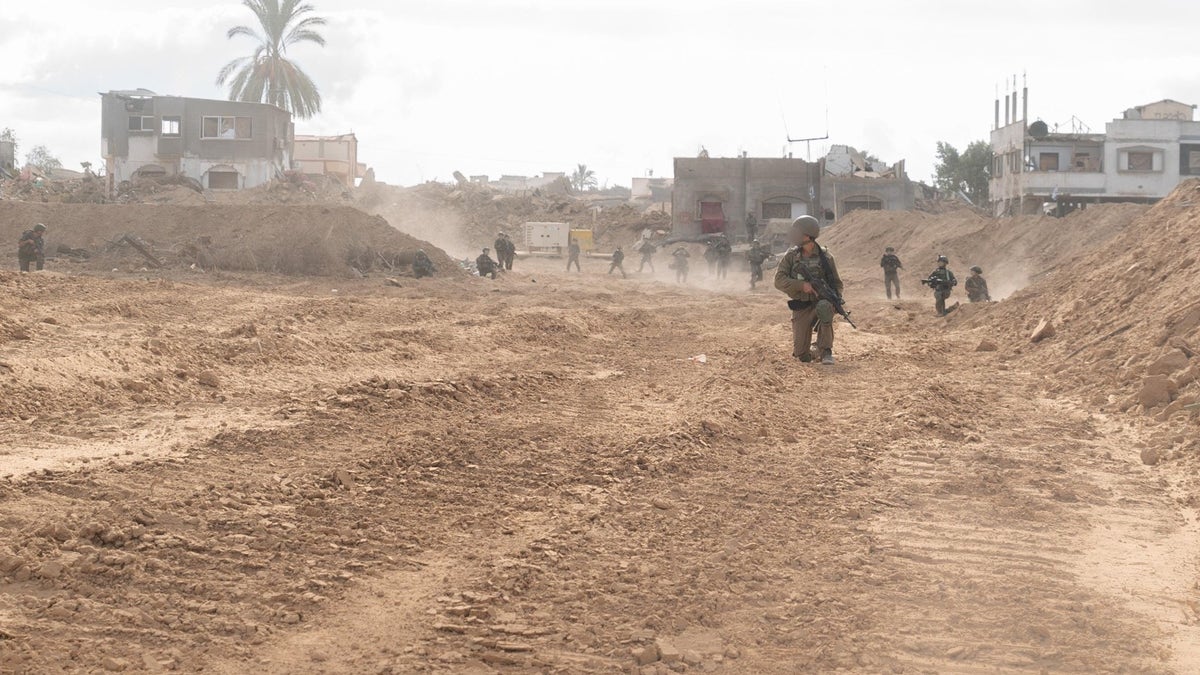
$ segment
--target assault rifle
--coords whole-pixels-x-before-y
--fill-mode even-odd
[[[857,330],[857,327],[852,320],[849,312],[845,309],[844,300],[836,291],[835,289],[823,280],[812,277],[805,268],[801,267],[799,271],[802,280],[810,284],[818,297],[830,303],[837,314],[843,317],[851,327]]]

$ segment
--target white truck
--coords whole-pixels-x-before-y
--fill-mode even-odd
[[[530,254],[537,254],[561,256],[566,252],[569,242],[571,229],[569,223],[547,222],[526,222],[524,226],[524,248]]]

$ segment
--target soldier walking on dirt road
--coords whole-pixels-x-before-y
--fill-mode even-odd
[[[721,280],[726,278],[732,255],[732,247],[727,237],[723,235],[715,242],[714,249],[716,254],[717,270],[717,275]]]
[[[619,270],[621,274],[622,278],[627,278],[626,272],[623,268],[623,262],[625,255],[621,247],[618,246],[612,255],[610,268],[607,274],[611,275],[614,270]]]
[[[641,254],[641,258],[638,273],[642,273],[646,265],[649,265],[652,275],[655,271],[653,261],[653,256],[658,247],[648,239],[645,239],[638,249]]]
[[[690,254],[685,247],[679,246],[672,254],[673,260],[671,267],[675,272],[676,282],[686,284],[689,270],[689,260]]]
[[[944,255],[939,255],[937,260],[938,266],[922,283],[933,289],[935,296],[935,308],[939,316],[946,316],[949,312],[946,306],[946,300],[951,296],[952,290],[957,284],[957,280],[952,271],[948,269],[948,258]]]
[[[751,275],[750,286],[753,291],[756,287],[756,284],[764,279],[763,265],[770,256],[770,250],[756,240],[752,242],[751,248],[747,254],[751,270]]]
[[[844,292],[844,285],[838,273],[833,255],[816,241],[820,233],[820,224],[814,217],[805,215],[795,220],[790,231],[790,240],[793,245],[784,256],[776,272],[775,287],[789,296],[788,306],[792,311],[793,343],[793,356],[803,362],[813,362],[812,335],[815,326],[817,334],[817,351],[822,364],[831,366],[835,363],[832,350],[834,341],[833,320],[835,309],[832,303],[820,297],[815,284],[825,284],[839,296]]]
[[[497,277],[497,273],[500,268],[499,264],[490,257],[488,248],[484,248],[481,254],[476,260],[476,267],[480,277],[490,276],[494,281]]]
[[[580,262],[581,248],[577,240],[572,237],[569,241],[568,251],[567,272],[570,272],[572,265],[575,265],[576,271],[581,273]]]
[[[903,268],[902,264],[899,258],[895,253],[895,249],[890,246],[886,248],[880,264],[885,276],[885,287],[888,300],[892,299],[892,290],[894,285],[896,299],[901,299],[900,291],[899,270]]]
[[[25,231],[20,237],[18,249],[18,259],[21,273],[30,273],[30,266],[35,265],[37,271],[42,271],[44,267],[44,240],[43,236],[47,228],[43,223],[37,223],[32,230]]]
[[[501,232],[494,243],[498,261],[498,267],[511,272],[516,251],[515,245],[506,233]]]

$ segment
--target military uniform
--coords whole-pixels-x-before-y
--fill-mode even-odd
[[[419,279],[425,277],[433,277],[436,273],[436,268],[431,260],[424,251],[418,251],[414,257],[413,268],[414,276]]]
[[[751,289],[756,288],[756,284],[764,279],[764,274],[763,265],[770,256],[770,251],[764,246],[754,243],[747,255],[751,270]]]
[[[32,264],[39,271],[44,270],[44,240],[41,230],[36,228],[25,232],[20,236],[18,251],[18,259],[21,272],[29,272]]]
[[[892,291],[894,286],[896,298],[900,298],[900,291],[899,270],[903,267],[900,259],[893,253],[885,253],[881,260],[880,264],[885,273],[885,288],[888,300],[892,298]]]
[[[643,242],[639,249],[641,255],[641,259],[638,271],[640,274],[648,263],[652,273],[655,271],[652,258],[657,248],[653,243],[648,240]]]
[[[953,272],[943,265],[931,272],[927,281],[928,285],[934,290],[935,298],[935,306],[936,310],[941,317],[947,315],[946,304],[946,300],[950,297],[953,287],[957,285],[957,280]]]
[[[626,278],[626,274],[623,268],[623,262],[625,255],[620,247],[612,254],[610,268],[608,272],[611,275],[614,271],[619,270],[621,274],[622,278]]]
[[[817,333],[817,349],[822,354],[832,351],[834,335],[833,326],[834,309],[832,304],[814,294],[803,292],[805,272],[809,278],[822,280],[841,296],[844,290],[844,285],[837,270],[834,258],[824,247],[815,244],[814,255],[806,256],[799,245],[788,250],[778,266],[775,281],[776,288],[784,292],[791,299],[793,335],[793,356],[804,361],[812,360],[812,333],[815,326]]]
[[[480,277],[490,276],[492,279],[496,279],[499,268],[499,264],[490,257],[485,250],[476,260],[476,267]]]
[[[497,252],[498,266],[502,269],[511,271],[515,257],[515,245],[508,236],[502,234],[494,243],[496,254]]]
[[[674,261],[671,266],[675,270],[677,283],[686,283],[689,270],[689,260],[690,254],[685,248],[681,247],[675,250],[672,254]]]
[[[576,241],[572,240],[569,244],[568,249],[567,271],[569,272],[573,264],[575,267],[577,272],[581,272],[580,263],[581,247]]]
[[[745,220],[747,234],[747,238],[752,241],[757,238],[758,221],[752,212],[747,214],[746,221]]]
[[[717,241],[714,247],[716,257],[717,269],[717,277],[723,279],[726,277],[732,254],[732,247],[727,239],[723,237]]]
[[[991,300],[986,280],[984,278],[981,273],[977,272],[966,280],[964,286],[968,296],[969,301],[973,303],[982,302],[988,302]]]

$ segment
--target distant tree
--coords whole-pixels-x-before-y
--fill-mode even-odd
[[[19,142],[13,129],[5,127],[0,133],[0,140],[9,141],[13,143],[14,158],[16,156],[19,148]]]
[[[324,46],[327,41],[314,29],[326,24],[325,18],[306,15],[315,10],[310,4],[301,4],[301,0],[243,0],[242,4],[256,16],[261,33],[250,27],[241,25],[228,30],[227,37],[247,36],[258,43],[253,55],[233,60],[220,70],[217,80],[219,87],[229,83],[229,99],[271,104],[291,112],[297,117],[304,119],[311,118],[321,110],[322,100],[318,87],[286,54],[289,47],[306,42]]]
[[[960,153],[956,148],[948,143],[939,141],[937,145],[937,162],[934,179],[936,187],[940,190],[953,193],[962,192],[973,204],[980,206],[988,202],[988,184],[992,164],[993,154],[989,143],[981,140],[969,144],[964,152]]]
[[[579,164],[570,179],[572,187],[578,191],[583,191],[597,186],[597,181],[594,171],[590,169],[584,164]]]
[[[26,165],[37,168],[45,173],[49,173],[62,167],[61,161],[50,153],[46,146],[39,145],[32,148],[26,156]]]

